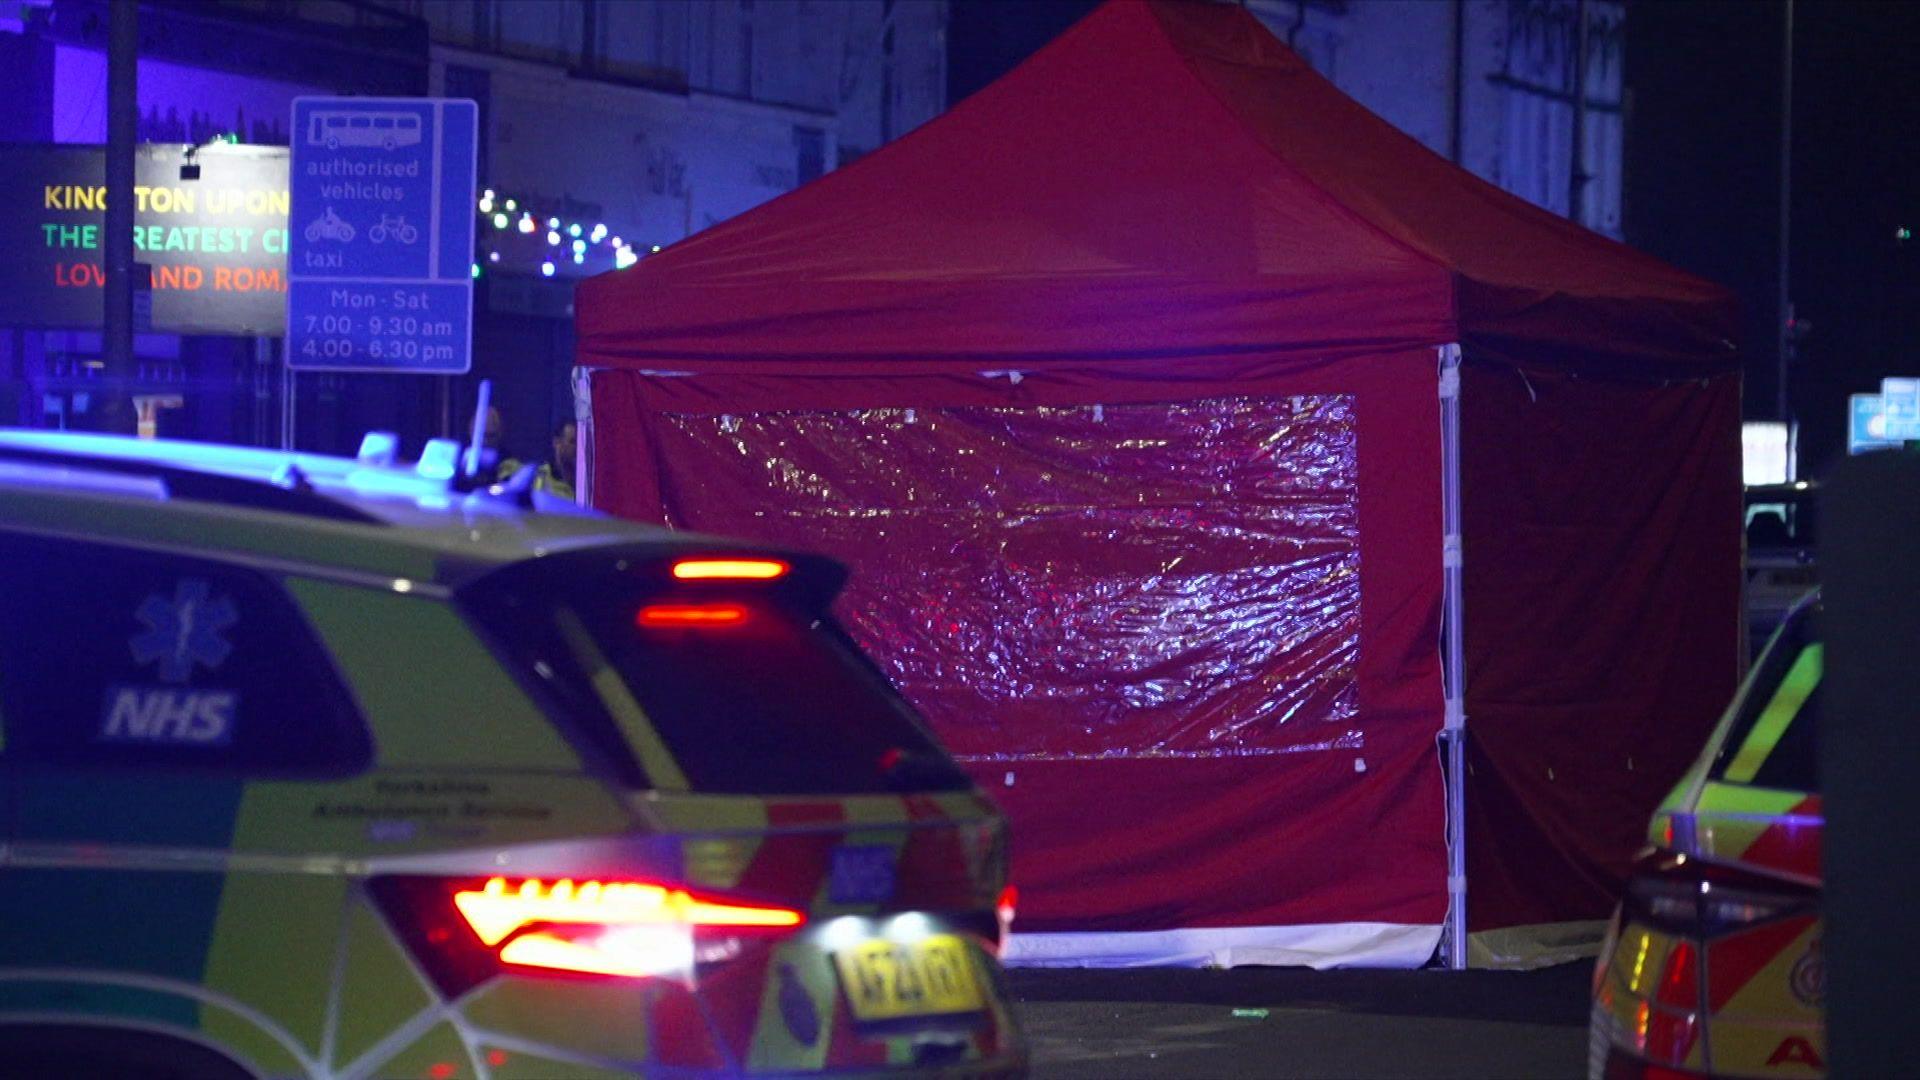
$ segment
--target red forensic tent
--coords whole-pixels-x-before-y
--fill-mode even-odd
[[[1464,905],[1478,963],[1537,963],[1593,941],[1652,807],[1689,760],[1733,689],[1738,652],[1739,386],[1727,293],[1507,195],[1439,158],[1338,92],[1236,5],[1113,1],[1004,78],[916,132],[815,183],[578,290],[591,501],[625,516],[824,549],[856,569],[840,616],[1013,819],[1013,872],[1024,897],[1015,962],[1419,964],[1430,956],[1449,911]]]

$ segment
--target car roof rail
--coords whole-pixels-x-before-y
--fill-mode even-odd
[[[284,454],[278,468],[265,475],[247,475],[229,471],[214,471],[155,455],[114,453],[107,449],[87,452],[92,440],[85,436],[46,438],[40,432],[0,432],[0,460],[22,466],[43,465],[61,472],[51,472],[40,481],[50,486],[111,490],[112,483],[71,482],[75,473],[145,478],[162,483],[165,497],[292,514],[358,524],[383,524],[381,519],[343,500],[328,497],[315,488],[297,455]],[[135,440],[111,439],[101,447]],[[24,479],[18,467],[7,478]]]

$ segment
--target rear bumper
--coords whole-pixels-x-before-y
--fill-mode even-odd
[[[981,1060],[958,1062],[894,1065],[881,1068],[787,1072],[743,1072],[663,1069],[650,1066],[645,1075],[662,1080],[1025,1080],[1029,1072],[1029,1062],[1026,1054],[1022,1052]]]
[[[1590,1058],[1589,1080],[1712,1080],[1709,1074],[1650,1063],[1615,1049],[1603,1052],[1597,1067]]]

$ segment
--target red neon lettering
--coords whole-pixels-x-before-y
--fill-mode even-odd
[[[56,263],[54,267],[55,286],[66,288],[96,288],[104,286],[104,270],[99,264],[82,263],[74,264]]]
[[[213,288],[218,291],[284,291],[285,286],[279,269],[268,269],[215,267],[213,275]]]
[[[205,273],[199,266],[185,265],[154,266],[153,273],[153,286],[155,290],[199,290],[204,283]]]

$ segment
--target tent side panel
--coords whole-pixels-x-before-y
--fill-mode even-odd
[[[1289,369],[1284,377],[1205,386],[1114,382],[1103,387],[1039,372],[1018,383],[974,379],[997,404],[956,404],[943,378],[903,379],[868,407],[820,408],[820,379],[707,375],[671,380],[632,378],[627,397],[595,393],[597,467],[596,501],[603,507],[693,529],[821,550],[851,564],[855,576],[837,608],[843,621],[1012,817],[1014,874],[1023,891],[1023,930],[1096,931],[1365,923],[1437,925],[1445,910],[1443,808],[1434,741],[1442,714],[1437,649],[1440,583],[1438,398],[1431,349]],[[794,402],[780,411],[724,412],[747,400]]]
[[[968,767],[1012,820],[1013,879],[1022,889],[1022,932],[1106,932],[1125,943],[1130,932],[1203,927],[1263,927],[1366,923],[1437,927],[1445,912],[1440,776],[1430,739],[1373,739],[1365,749],[1247,759],[973,762]]]
[[[1618,895],[1653,808],[1695,756],[1734,689],[1739,659],[1740,499],[1739,383],[1737,374],[1666,384],[1601,380],[1492,364],[1469,348],[1462,390],[1465,593],[1467,663],[1469,927],[1476,931],[1604,918]]]
[[[584,456],[590,464],[591,499],[595,508],[610,514],[653,524],[670,524],[660,484],[660,467],[648,429],[648,412],[644,406],[641,385],[645,377],[636,372],[613,369],[587,369],[592,420],[586,432],[592,443]]]

